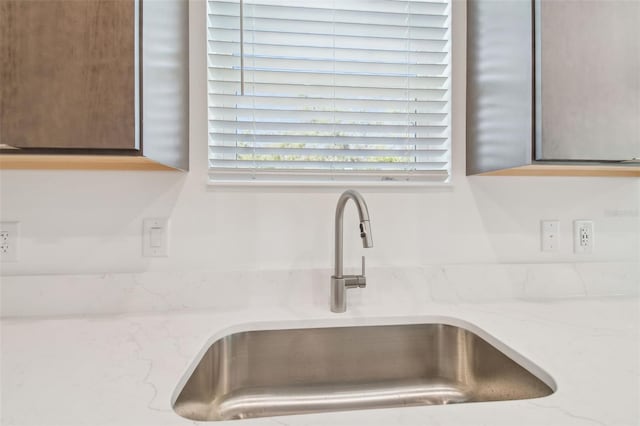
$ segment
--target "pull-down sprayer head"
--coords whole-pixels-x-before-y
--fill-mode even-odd
[[[362,239],[363,248],[369,248],[373,247],[373,241],[371,233],[370,224],[370,220],[365,220],[360,222],[360,236]]]

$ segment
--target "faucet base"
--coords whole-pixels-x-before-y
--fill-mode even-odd
[[[350,288],[355,288],[359,287],[362,288],[366,287],[366,276],[362,275],[346,275],[341,277],[331,276],[331,311],[337,313],[344,313],[346,310],[346,290]]]
[[[333,275],[331,278],[331,311],[335,313],[342,313],[346,312],[346,286],[344,278],[337,278]]]

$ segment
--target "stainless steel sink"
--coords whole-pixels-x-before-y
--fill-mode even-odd
[[[359,409],[525,399],[542,397],[552,394],[554,389],[478,335],[464,328],[445,324],[412,324],[408,325],[369,326],[249,331],[229,335],[214,342],[205,353],[176,399],[174,409],[178,414],[192,420],[222,420]]]

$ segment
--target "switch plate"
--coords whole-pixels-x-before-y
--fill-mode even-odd
[[[149,218],[143,220],[143,257],[167,257],[169,241],[168,237],[169,231],[169,218]]]
[[[19,222],[0,222],[0,262],[14,262],[18,261],[18,255],[19,229],[20,227]]]
[[[541,223],[541,250],[544,252],[557,252],[559,249],[559,234],[560,222],[556,220],[542,220]]]
[[[594,222],[590,220],[575,220],[573,232],[574,234],[574,253],[580,254],[593,253],[594,243]]]

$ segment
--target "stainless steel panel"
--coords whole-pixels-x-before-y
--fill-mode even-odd
[[[400,325],[251,331],[229,335],[215,342],[206,352],[181,391],[174,405],[175,412],[188,419],[206,421],[238,419],[341,410],[523,399],[543,397],[554,392],[549,386],[486,341],[466,329],[444,324]]]
[[[467,176],[480,173],[530,164],[532,160],[533,116],[533,4],[528,1],[498,0],[469,0],[467,12]]]
[[[536,1],[536,151],[538,160],[592,160],[615,161],[630,160],[640,156],[640,1],[619,0],[599,1],[568,0],[558,1]]]
[[[141,86],[142,102],[142,138],[143,152],[145,156],[163,164],[183,170],[188,170],[189,140],[188,51],[188,0],[142,0],[142,82]]]

